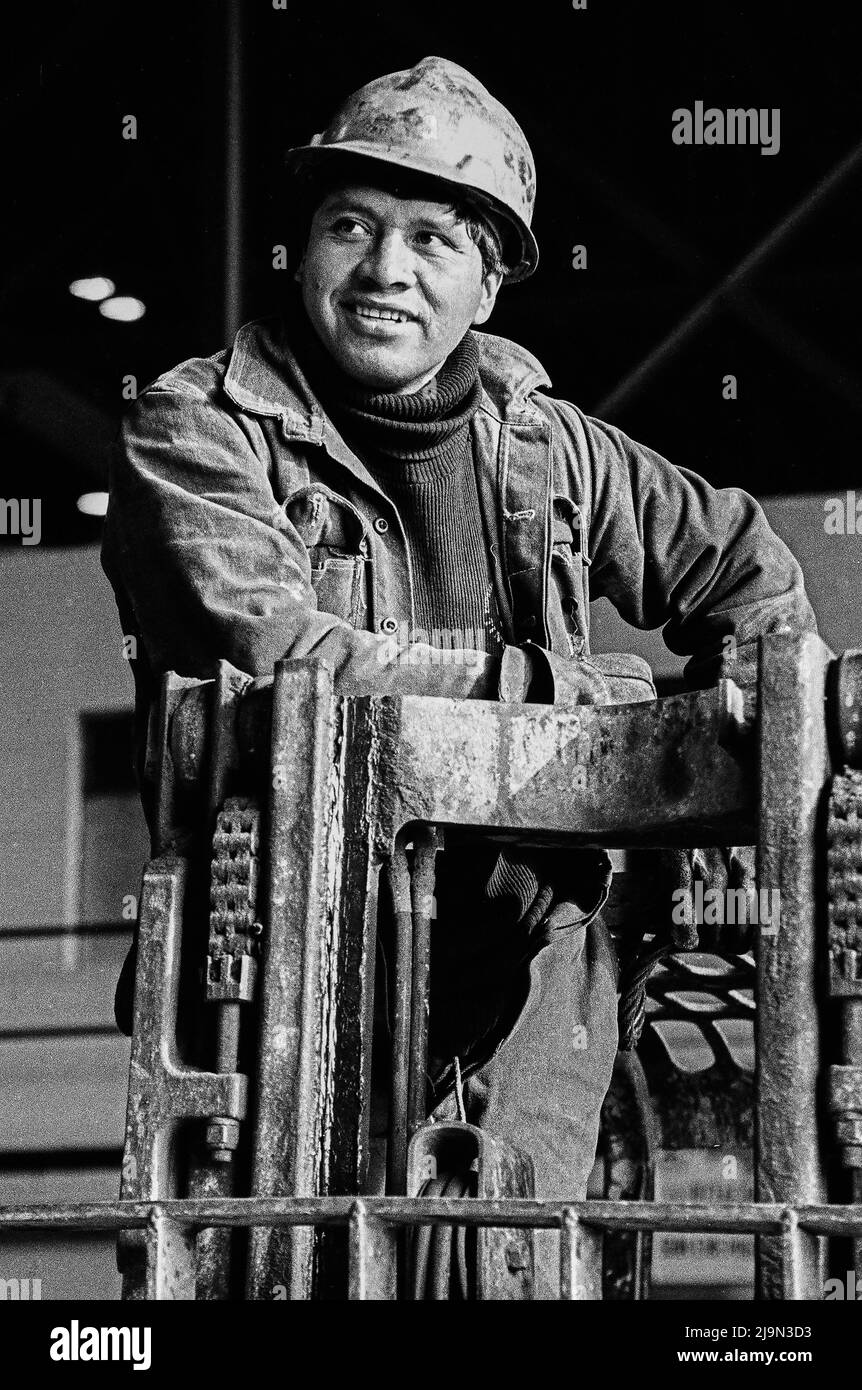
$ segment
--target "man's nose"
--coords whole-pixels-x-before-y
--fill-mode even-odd
[[[359,268],[361,272],[376,283],[387,286],[412,283],[414,277],[413,254],[398,231],[388,231],[380,234],[375,238]]]

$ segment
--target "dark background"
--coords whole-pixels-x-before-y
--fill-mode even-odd
[[[817,196],[817,186],[862,143],[859,30],[850,13],[818,6],[629,4],[590,0],[584,12],[564,2],[501,7],[433,2],[414,12],[400,4],[274,8],[270,0],[156,0],[135,4],[70,2],[34,7],[7,32],[2,109],[5,201],[0,352],[0,451],[3,497],[41,497],[43,544],[81,543],[98,539],[100,522],[76,512],[78,493],[105,486],[105,454],[123,409],[122,378],[133,373],[139,387],[183,358],[219,351],[238,306],[240,320],[277,310],[290,274],[272,269],[272,246],[289,240],[290,207],[282,171],[283,150],[320,130],[343,95],[370,79],[435,52],[467,66],[514,112],[531,142],[538,170],[537,234],[542,262],[534,279],[502,292],[490,328],[530,347],[549,370],[555,390],[719,485],[740,484],[757,495],[843,490],[860,478],[857,432],[862,414],[859,319],[862,161]],[[671,111],[699,100],[716,107],[781,107],[781,152],[767,157],[756,147],[678,147],[671,142]],[[757,244],[811,198],[814,202],[734,296],[724,294],[694,332],[632,386],[628,377]],[[145,318],[116,324],[67,292],[71,279],[103,273],[147,305]],[[226,255],[225,185],[230,81],[240,84],[234,115],[241,128],[239,255]],[[571,247],[586,244],[589,269],[571,270]],[[724,374],[738,377],[738,401],[722,400]],[[137,140],[122,139],[123,116],[137,117]]]

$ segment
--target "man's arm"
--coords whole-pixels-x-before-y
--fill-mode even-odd
[[[725,673],[746,684],[755,678],[756,638],[775,631],[816,631],[816,620],[805,593],[801,568],[783,541],[772,531],[758,502],[739,488],[716,489],[694,473],[679,468],[609,425],[585,416],[566,403],[560,413],[585,467],[582,480],[589,520],[591,598],[608,597],[625,620],[642,630],[663,627],[663,640],[673,653],[690,656],[685,673],[690,686],[706,686]]]
[[[432,648],[415,648],[410,664],[401,661],[390,639],[359,631],[334,616],[318,610],[307,549],[275,498],[265,467],[235,419],[193,388],[168,390],[157,387],[143,394],[125,421],[111,466],[111,494],[102,559],[112,584],[126,594],[154,668],[210,676],[219,657],[254,676],[270,674],[275,662],[284,656],[315,657],[330,664],[339,694],[384,693],[496,698],[499,660],[480,652],[440,653],[446,661],[434,661]]]

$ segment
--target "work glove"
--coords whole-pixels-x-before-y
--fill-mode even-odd
[[[565,657],[546,650],[530,641],[518,646],[507,646],[502,657],[498,682],[499,701],[550,704],[565,708],[580,705],[630,703],[656,698],[648,663],[630,654],[605,654],[586,657]]]
[[[752,846],[700,848],[665,852],[674,859],[676,888],[671,913],[671,933],[674,944],[680,950],[718,951],[724,954],[740,954],[751,948],[758,915],[755,885],[755,852]],[[770,929],[778,924],[760,923],[761,929]],[[680,920],[682,906],[688,906],[684,921]],[[743,901],[739,895],[739,889],[745,896]],[[698,922],[698,915],[706,919]],[[676,895],[681,891],[685,898]]]

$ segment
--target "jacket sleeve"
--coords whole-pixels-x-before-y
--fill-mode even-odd
[[[494,698],[500,660],[480,652],[444,652],[425,646],[411,648],[408,663],[389,638],[355,630],[337,617],[318,610],[307,549],[274,496],[265,463],[256,454],[237,421],[191,385],[168,389],[158,385],[143,393],[123,425],[111,463],[110,500],[103,545],[103,565],[117,593],[134,615],[152,668],[202,677],[211,675],[221,657],[253,676],[268,675],[281,657],[316,657],[330,665],[339,694],[389,693]]]
[[[758,502],[739,488],[716,489],[696,474],[673,464],[612,427],[564,405],[563,420],[584,463],[582,481],[588,513],[591,597],[607,596],[625,620],[641,629],[663,628],[663,639],[671,652],[691,657],[684,670],[689,686],[709,685],[721,675],[731,675],[744,684],[756,679],[756,639],[767,633],[816,631],[816,621],[806,595],[801,568],[783,541],[772,531]]]

